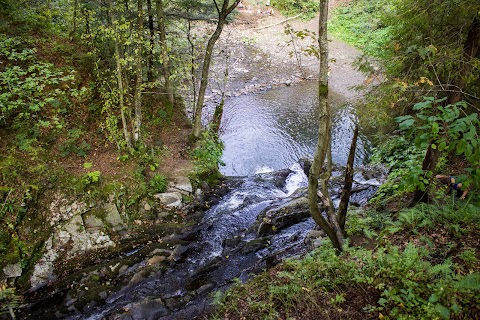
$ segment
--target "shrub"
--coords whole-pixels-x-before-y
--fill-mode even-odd
[[[150,187],[152,192],[157,193],[157,192],[161,193],[166,191],[168,185],[167,180],[165,176],[161,174],[155,174],[151,179],[149,183]]]

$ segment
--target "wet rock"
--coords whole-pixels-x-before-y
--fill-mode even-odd
[[[146,299],[137,303],[127,304],[123,309],[127,311],[133,320],[155,320],[161,317],[166,316],[170,313],[166,307],[161,299],[157,299],[149,298],[151,299]]]
[[[269,237],[262,237],[264,238],[260,238],[249,241],[244,244],[242,250],[240,251],[244,254],[247,254],[253,252],[263,249],[269,246],[270,242],[269,241]]]
[[[142,273],[143,270],[139,272],[134,274],[130,280],[129,283],[129,285],[137,284],[144,280]]]
[[[197,295],[201,295],[203,294],[211,291],[215,286],[215,285],[211,283],[208,283],[203,285],[195,291]]]
[[[300,222],[311,216],[310,215],[308,207],[308,200],[305,196],[300,198],[295,198],[282,205],[273,207],[268,207],[258,217],[259,224],[257,233],[259,237],[270,235],[275,233],[279,230]]]
[[[238,236],[236,236],[236,237],[228,239],[225,239],[222,244],[223,247],[226,248],[233,248],[237,247],[240,243],[242,239]]]
[[[166,259],[165,256],[161,255],[157,255],[155,256],[151,257],[153,258],[148,259],[148,265],[154,265],[159,263],[165,260]]]
[[[168,193],[163,193],[155,194],[154,197],[156,199],[163,205],[167,207],[178,207],[181,205],[182,201],[182,194],[179,192],[166,192]]]

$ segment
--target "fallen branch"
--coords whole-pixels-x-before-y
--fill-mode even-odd
[[[289,21],[299,17],[302,14],[298,14],[298,15],[288,18],[280,22],[272,24],[265,26],[255,28],[252,30],[260,30],[272,27],[280,24],[285,23]]]

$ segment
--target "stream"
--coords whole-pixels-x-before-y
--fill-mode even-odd
[[[307,235],[316,226],[309,214],[307,202],[307,178],[301,159],[312,156],[317,136],[316,94],[315,82],[306,82],[298,85],[273,89],[262,93],[232,98],[226,102],[221,137],[225,144],[224,165],[221,169],[226,178],[224,185],[225,190],[218,202],[205,213],[200,223],[181,234],[174,236],[178,244],[172,247],[175,256],[166,268],[145,273],[143,269],[161,250],[152,243],[123,254],[124,258],[140,255],[137,263],[123,271],[123,276],[130,280],[119,287],[111,294],[103,297],[104,303],[91,302],[81,309],[71,308],[68,313],[54,313],[57,318],[94,320],[101,319],[203,319],[212,309],[212,293],[226,289],[237,279],[243,281],[288,257],[305,255],[312,247]],[[332,99],[335,111],[333,133],[333,159],[337,165],[345,164],[352,133],[353,116],[351,106],[339,95],[332,94]],[[359,206],[365,204],[381,183],[378,172],[357,166],[351,203]],[[338,165],[330,186],[333,200],[337,204],[342,184],[341,179],[342,171]],[[361,164],[365,157],[365,146],[369,142],[362,137],[357,152],[357,163]]]
[[[304,159],[312,158],[318,135],[317,81],[301,81],[294,83],[283,81],[256,85],[254,91],[232,95],[226,100],[219,137],[224,141],[223,164],[219,169],[226,178],[217,199],[198,221],[181,233],[155,238],[147,243],[121,252],[115,258],[105,258],[90,269],[80,270],[75,280],[79,289],[74,297],[67,295],[68,283],[58,290],[39,290],[38,296],[47,295],[32,306],[26,319],[107,319],[111,320],[204,319],[212,309],[212,294],[225,290],[234,282],[248,280],[252,274],[259,273],[286,258],[302,256],[312,249],[314,241],[310,235],[315,225],[309,214],[307,200],[307,179]],[[332,81],[329,97],[333,112],[332,125],[332,156],[335,166],[330,185],[333,203],[338,203],[341,190],[343,170],[349,151],[355,120],[354,109],[351,103],[354,96],[347,92],[348,81],[363,78],[349,71],[347,62],[340,55],[332,67],[332,74],[340,74],[342,79]],[[382,183],[385,174],[379,169],[363,167],[368,155],[369,140],[360,133],[356,154],[356,170],[350,203],[356,206],[363,206]],[[274,66],[264,67],[265,56],[256,53],[258,66],[241,53],[237,53],[232,64],[243,63],[237,68],[251,71],[234,80],[234,86],[241,88],[261,74],[269,80],[271,74],[282,73]],[[102,286],[113,289],[92,294],[96,281],[108,278]],[[90,301],[78,307],[78,299]],[[337,52],[356,54],[344,49]],[[91,294],[92,300],[85,299]]]

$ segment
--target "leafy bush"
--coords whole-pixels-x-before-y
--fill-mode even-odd
[[[155,174],[151,179],[149,183],[151,189],[153,193],[160,192],[158,193],[165,192],[167,189],[168,183],[166,178],[164,175],[160,174]]]
[[[86,157],[88,152],[91,148],[91,145],[85,141],[80,141],[84,133],[82,129],[78,128],[74,128],[69,130],[68,129],[67,137],[66,141],[62,143],[59,147],[60,155],[64,157],[68,156],[71,152],[83,157]]]
[[[347,248],[341,256],[337,256],[331,245],[328,241],[326,244],[301,260],[288,260],[273,272],[263,274],[244,284],[238,283],[225,293],[222,299],[217,296],[216,300],[218,308],[215,319],[226,318],[269,319],[295,317],[307,318],[307,314],[314,315],[318,318],[322,317],[322,312],[337,312],[341,310],[345,295],[355,289],[364,294],[366,289],[374,302],[364,306],[364,312],[376,317],[381,313],[384,319],[429,319],[442,318],[447,319],[452,315],[462,318],[472,318],[470,305],[475,305],[480,285],[478,273],[465,276],[456,273],[452,261],[448,259],[439,264],[432,264],[427,259],[427,253],[410,242],[403,251],[395,246],[380,248],[373,252],[360,248]],[[307,319],[316,318],[312,316]]]
[[[379,145],[373,149],[373,153],[370,160],[372,164],[384,164],[389,170],[389,175],[387,180],[379,189],[370,201],[372,204],[383,204],[387,202],[391,199],[399,196],[405,192],[410,190],[408,186],[407,176],[421,169],[420,166],[425,153],[424,149],[418,148],[410,141],[401,136],[397,136]]]
[[[194,167],[192,179],[198,183],[201,181],[214,182],[221,176],[218,170],[218,165],[223,163],[221,161],[223,145],[217,134],[213,131],[207,130],[202,135],[201,140],[199,140],[198,145],[192,152],[192,155]]]
[[[63,126],[59,108],[63,99],[67,92],[61,89],[51,89],[52,86],[66,85],[74,79],[73,73],[69,74],[59,70],[51,64],[37,61],[35,56],[36,50],[23,48],[23,42],[19,39],[0,35],[0,58],[6,60],[6,64],[0,75],[0,88],[0,121],[17,129],[34,128],[43,129],[53,127],[61,128]]]
[[[457,102],[456,104],[442,105],[447,98],[437,99],[433,97],[424,97],[423,101],[419,102],[414,105],[413,110],[417,113],[413,116],[409,115],[397,117],[396,120],[399,124],[400,129],[405,131],[407,135],[414,138],[415,145],[419,148],[426,149],[431,143],[433,149],[437,149],[443,155],[453,154],[460,155],[468,161],[471,167],[467,169],[470,178],[465,177],[461,177],[465,186],[480,181],[480,168],[478,168],[480,161],[480,139],[478,135],[480,128],[480,121],[477,113],[472,113],[468,114],[465,110],[467,107],[467,103],[463,101]],[[429,182],[429,179],[418,180],[419,177],[418,172],[414,172],[409,176],[412,185],[417,186],[424,191]]]

